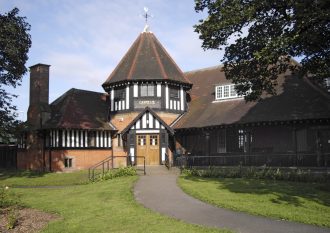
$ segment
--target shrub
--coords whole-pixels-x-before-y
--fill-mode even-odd
[[[17,195],[16,195],[12,192],[8,186],[2,186],[0,189],[0,208],[3,208],[15,205],[19,204],[18,203],[18,199]]]
[[[330,182],[330,176],[326,173],[314,173],[309,170],[295,169],[290,170],[288,169],[273,168],[267,167],[246,167],[238,166],[236,167],[210,167],[207,169],[187,169],[183,170],[183,174],[187,176],[191,176],[221,178],[245,178],[262,179],[279,180],[301,182],[318,182],[322,183],[326,182]]]
[[[107,180],[119,177],[126,176],[133,176],[137,174],[136,171],[137,170],[133,167],[121,167],[117,169],[113,169],[108,171],[103,174],[101,174],[94,180],[96,181]]]
[[[18,214],[17,207],[13,206],[15,207],[11,207],[8,212],[7,217],[7,225],[6,223],[7,230],[13,229],[16,225],[18,220]]]

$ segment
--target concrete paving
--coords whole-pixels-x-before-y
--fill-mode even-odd
[[[178,170],[167,171],[164,167],[147,167],[146,171],[148,175],[141,176],[134,188],[134,194],[137,201],[148,208],[158,212],[184,221],[190,223],[212,227],[225,228],[241,233],[330,233],[330,228],[324,228],[303,224],[266,218],[220,208],[202,202],[184,193],[177,185]]]

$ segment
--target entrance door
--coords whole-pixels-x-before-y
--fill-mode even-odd
[[[146,165],[158,165],[160,164],[159,145],[159,135],[155,134],[149,134],[151,135],[146,134],[136,135],[137,145],[137,156],[145,156]],[[139,165],[143,165],[143,158],[137,158],[137,164]]]

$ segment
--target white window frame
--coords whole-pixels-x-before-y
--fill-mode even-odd
[[[243,96],[238,95],[235,89],[235,84],[228,84],[226,85],[221,85],[215,86],[215,100],[222,100],[238,98],[242,98]],[[235,91],[232,90],[234,89]],[[225,95],[226,93],[226,97]]]

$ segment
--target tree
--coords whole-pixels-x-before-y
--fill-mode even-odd
[[[23,76],[27,71],[25,64],[28,58],[28,52],[31,45],[31,38],[28,32],[30,31],[30,25],[24,20],[27,18],[18,16],[19,10],[16,8],[4,14],[0,14],[0,138],[3,140],[8,141],[9,137],[13,134],[13,130],[18,123],[16,111],[17,111],[16,107],[12,103],[12,99],[17,96],[8,92],[4,87],[11,87],[16,88],[16,86],[20,84]]]
[[[274,88],[277,84],[278,75],[290,69],[301,75],[310,75],[322,81],[330,76],[330,0],[278,0],[274,1],[262,0],[196,0],[195,11],[200,12],[207,10],[208,14],[207,18],[198,22],[194,27],[200,38],[204,49],[225,49],[223,60],[226,77],[235,83],[239,94],[250,93],[246,96],[246,100],[258,100],[264,91],[269,94],[276,94]],[[302,57],[301,65],[291,62],[292,57]]]

